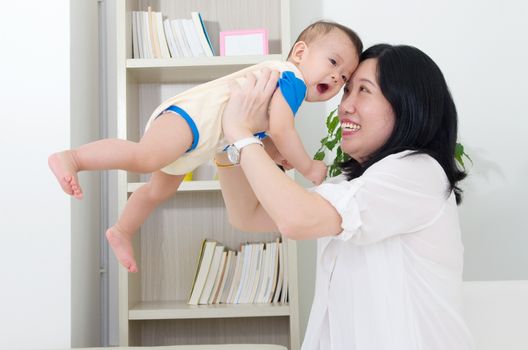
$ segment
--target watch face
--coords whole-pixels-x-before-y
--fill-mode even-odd
[[[239,163],[239,151],[234,145],[230,145],[227,149],[227,152],[228,158],[232,164],[237,164]]]

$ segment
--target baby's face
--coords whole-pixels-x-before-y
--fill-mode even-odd
[[[358,53],[353,45],[345,33],[336,29],[326,34],[321,36],[309,44],[298,65],[307,85],[307,93],[306,100],[311,102],[326,101],[333,97],[338,93],[357,67],[359,60]]]

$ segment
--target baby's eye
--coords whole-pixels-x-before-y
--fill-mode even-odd
[[[341,76],[344,82],[347,82],[348,79],[347,78],[345,75],[343,75]]]
[[[331,64],[335,66],[337,63],[335,59],[330,58],[329,60]]]

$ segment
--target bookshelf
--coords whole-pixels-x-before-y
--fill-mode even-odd
[[[187,344],[265,343],[283,345],[295,350],[300,348],[299,334],[296,243],[287,240],[289,285],[289,303],[251,304],[187,305],[202,239],[216,240],[230,249],[238,250],[241,243],[273,241],[279,233],[244,233],[236,230],[229,224],[218,180],[184,182],[177,194],[154,212],[134,238],[134,247],[140,273],[130,274],[121,266],[119,273],[119,346],[153,346]],[[116,100],[118,137],[136,141],[142,136],[145,124],[153,109],[165,99],[196,84],[210,80],[265,60],[283,58],[290,48],[289,16],[289,1],[232,0],[228,1],[207,0],[159,1],[116,0],[117,61],[116,68],[117,102]],[[191,11],[198,11],[203,15],[216,55],[219,51],[218,42],[219,31],[253,28],[268,28],[270,56],[200,57],[172,59],[135,59],[132,53],[132,11],[145,11],[148,6],[170,18],[189,18]],[[147,180],[148,176],[120,171],[118,175],[118,212],[122,211],[128,197]]]

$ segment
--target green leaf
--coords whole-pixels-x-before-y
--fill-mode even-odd
[[[330,121],[330,122],[328,126],[328,133],[331,134],[332,134],[338,125],[339,123],[339,119],[337,117]]]
[[[335,148],[336,144],[341,140],[336,139],[334,139],[328,142],[327,143],[326,145],[329,150],[331,151]]]
[[[325,156],[325,152],[323,151],[318,151],[314,156],[314,160],[323,160]]]

